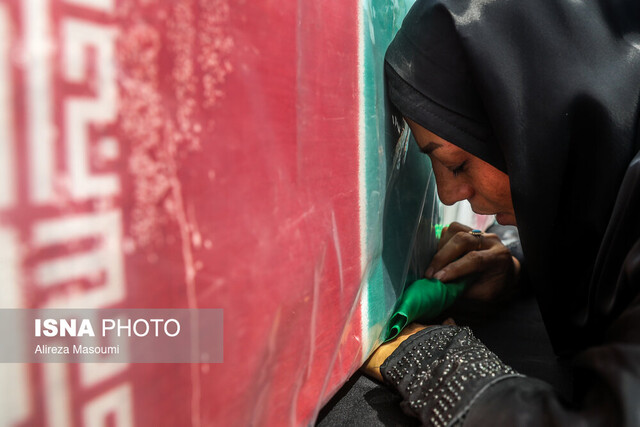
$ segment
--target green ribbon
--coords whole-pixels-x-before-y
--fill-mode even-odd
[[[390,321],[385,342],[396,338],[406,325],[418,319],[428,320],[434,318],[450,307],[466,287],[466,281],[457,282],[445,284],[438,280],[425,278],[412,283],[404,290],[402,295],[398,302],[397,307]]]

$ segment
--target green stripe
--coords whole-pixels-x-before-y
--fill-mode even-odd
[[[429,179],[431,168],[427,156],[421,155],[414,141],[409,141],[406,150],[396,150],[397,135],[392,127],[386,99],[383,75],[384,54],[413,1],[362,0],[363,59],[364,135],[364,165],[366,218],[364,251],[366,262],[365,278],[368,289],[368,324],[363,326],[363,334],[371,334],[364,341],[374,345],[376,341],[382,339],[382,332],[398,298],[407,282],[422,276],[426,260],[430,258],[435,247],[435,234],[433,224],[438,223],[439,203],[435,201],[435,183]],[[416,238],[419,244],[414,248]]]

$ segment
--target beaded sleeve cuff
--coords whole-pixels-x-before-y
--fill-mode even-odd
[[[421,419],[423,424],[437,426],[450,426],[460,423],[476,398],[490,386],[503,379],[522,376],[505,364],[476,338],[468,327],[448,326],[434,326],[421,331],[404,341],[385,362],[381,367],[383,379],[397,388],[403,398],[402,406],[405,411]]]

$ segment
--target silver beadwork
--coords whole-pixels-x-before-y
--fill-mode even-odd
[[[412,342],[412,347],[391,367],[386,369],[385,377],[397,387],[406,383],[402,393],[414,412],[424,420],[428,420],[433,426],[442,426],[458,423],[472,398],[478,392],[488,383],[499,377],[520,375],[501,361],[479,341],[467,327],[441,326],[425,331],[420,337],[420,342]]]

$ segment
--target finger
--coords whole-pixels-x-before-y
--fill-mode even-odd
[[[450,263],[435,273],[434,278],[446,283],[468,275],[474,273],[478,273],[486,270],[487,258],[487,251],[472,251],[455,261]]]
[[[470,251],[481,249],[482,239],[477,236],[473,236],[467,232],[462,231],[457,233],[437,252],[432,260],[430,265],[425,274],[429,278],[433,277],[433,274],[439,271],[447,265]]]
[[[491,233],[482,233],[482,247],[483,249],[487,249],[496,245],[499,245],[504,246],[497,234]]]
[[[496,234],[490,233],[481,233],[481,236],[473,235],[471,236],[475,237],[478,241],[478,246],[476,250],[483,250],[492,249],[498,247],[504,247],[504,245],[500,239]]]
[[[459,259],[445,266],[434,274],[434,278],[444,282],[449,282],[456,279],[467,276],[474,273],[482,273],[498,265],[505,265],[511,262],[511,256],[507,248],[503,246],[495,246],[489,249],[480,251],[473,251],[468,253]]]
[[[448,325],[455,326],[456,324],[455,320],[452,318],[448,318],[443,321],[442,325]]]
[[[428,326],[421,325],[417,323],[412,323],[404,328],[401,334],[393,340],[379,346],[368,359],[363,366],[365,373],[382,382],[383,379],[381,375],[380,368],[388,358],[402,342],[409,338],[410,336],[427,327]]]
[[[497,234],[491,233],[483,233],[479,236],[477,235],[473,235],[470,233],[471,229],[467,230],[462,230],[452,234],[448,235],[446,240],[440,240],[439,245],[438,252],[457,234],[462,232],[462,235],[469,235],[478,240],[475,240],[475,246],[474,250],[482,250],[491,248],[495,246],[504,246]],[[464,237],[470,242],[473,242],[468,237]],[[470,227],[462,226],[466,229]]]
[[[449,232],[449,227],[445,227],[442,231],[441,236],[437,243],[437,250],[439,251],[442,247],[445,243],[446,244],[455,233],[453,233],[453,234]]]
[[[467,232],[473,229],[472,228],[457,222],[452,222],[450,225],[444,228],[441,234],[441,237],[438,243],[438,251],[442,247],[456,234],[460,232]]]
[[[468,226],[455,221],[449,225],[448,229],[454,232],[462,232],[460,231],[466,232],[472,230],[472,228]]]
[[[443,228],[439,242],[439,247],[440,247],[450,240],[453,236],[459,232],[467,232],[473,229],[472,228],[460,223],[456,222],[452,222],[449,226]]]
[[[503,243],[497,235],[493,233],[483,233],[479,236],[470,234],[471,228],[459,223],[455,222],[451,224],[450,231],[446,237],[440,241],[439,248],[430,265],[425,272],[425,277],[430,278],[448,263],[453,261],[461,256],[465,253],[472,250],[484,250],[496,247],[504,247]],[[460,248],[460,238],[464,241],[464,246]],[[454,248],[447,246],[449,242],[457,246]],[[441,250],[446,247],[445,253]]]

